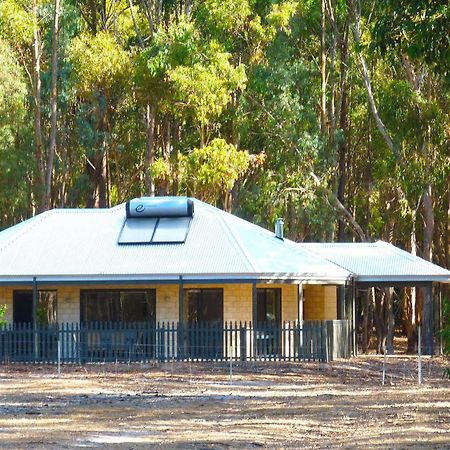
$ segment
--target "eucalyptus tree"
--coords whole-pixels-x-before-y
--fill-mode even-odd
[[[31,191],[28,178],[29,170],[28,162],[29,158],[29,153],[32,149],[26,145],[27,134],[31,131],[25,120],[26,116],[26,104],[27,88],[24,70],[20,65],[16,54],[9,44],[4,40],[0,38],[0,223],[1,227],[13,224],[15,221],[28,217],[28,207]]]

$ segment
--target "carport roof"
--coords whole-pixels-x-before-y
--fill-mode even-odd
[[[335,264],[353,273],[357,282],[371,284],[381,283],[406,284],[429,282],[450,282],[450,271],[411,254],[397,247],[382,241],[378,241],[374,243],[302,243],[297,245],[301,248],[309,250]]]

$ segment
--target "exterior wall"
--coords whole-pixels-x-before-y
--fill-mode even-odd
[[[298,285],[288,284],[278,286],[282,288],[282,299],[281,301],[282,305],[282,321],[290,322],[298,320]]]
[[[66,286],[64,287],[59,287],[57,290],[57,319],[59,323],[78,323],[80,320],[80,288],[72,286]]]
[[[224,309],[223,316],[224,322],[248,322],[252,320],[252,284],[231,284],[223,286],[224,292]]]
[[[179,314],[179,289],[178,285],[160,285],[158,286],[154,286],[156,289],[156,322],[177,322]]]
[[[333,320],[337,319],[337,286],[319,285],[304,285],[304,302],[303,306],[304,310],[304,320]]]
[[[178,322],[178,285],[166,285],[96,285],[62,286],[55,287],[39,285],[39,289],[57,290],[57,319],[59,323],[78,323],[80,319],[80,290],[107,289],[156,289],[156,322]],[[252,321],[252,284],[203,285],[185,285],[185,289],[194,288],[222,288],[224,295],[224,305],[223,318],[225,322],[247,322]],[[298,321],[298,286],[289,284],[258,284],[257,288],[281,288],[282,321]],[[6,319],[10,323],[13,318],[13,290],[31,290],[31,286],[27,286],[0,287],[0,305],[7,304]]]

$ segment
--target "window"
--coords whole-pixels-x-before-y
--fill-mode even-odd
[[[186,289],[184,299],[184,317],[186,323],[193,324],[201,323],[218,324],[222,324],[223,318],[223,289]]]
[[[115,290],[105,291],[93,290],[81,292],[81,322],[150,322],[155,323],[156,307],[156,289],[148,290]]]
[[[277,288],[262,288],[257,290],[257,324],[278,325],[281,323],[281,289]]]
[[[57,322],[57,290],[38,290],[38,297],[37,320],[38,324],[47,325],[52,324]],[[28,290],[26,291],[13,291],[13,321],[16,323],[33,323],[33,290]]]

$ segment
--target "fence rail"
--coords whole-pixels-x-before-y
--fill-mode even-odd
[[[0,326],[0,362],[44,363],[137,362],[184,360],[199,361],[276,361],[301,361],[308,360],[327,361],[337,358],[345,358],[350,356],[350,330],[348,320],[317,322],[285,322],[278,325],[265,323],[254,326],[251,322],[212,324],[146,323],[66,323],[47,326],[28,324],[12,324]]]

